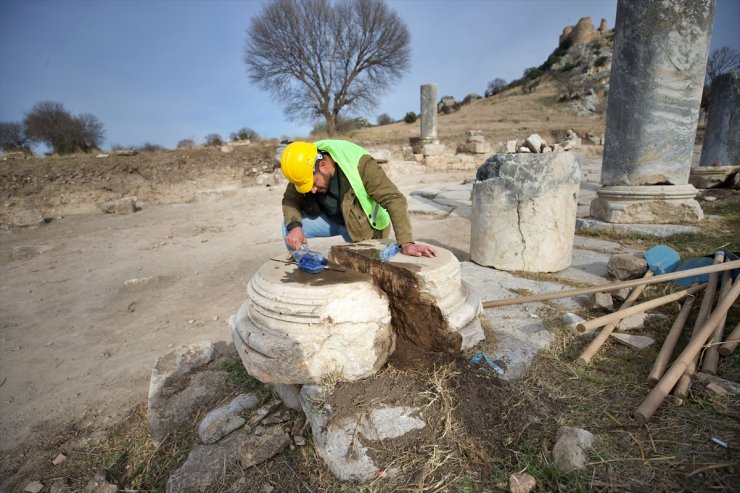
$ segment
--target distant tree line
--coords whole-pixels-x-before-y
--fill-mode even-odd
[[[62,103],[51,101],[43,101],[36,104],[26,115],[22,122],[0,122],[0,145],[4,151],[18,150],[30,153],[30,146],[34,143],[45,143],[51,151],[60,155],[78,152],[89,152],[100,147],[104,137],[104,130],[103,125],[97,117],[90,113],[82,113],[78,115],[73,115],[65,109]]]

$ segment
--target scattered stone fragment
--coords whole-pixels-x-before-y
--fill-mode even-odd
[[[61,453],[59,453],[52,462],[54,465],[58,465],[62,464],[67,460],[67,456]]]
[[[543,147],[547,145],[545,140],[537,134],[532,134],[525,139],[524,146],[534,153],[540,153]]]
[[[535,478],[531,475],[526,473],[515,473],[511,475],[509,481],[511,493],[530,493],[536,486],[536,482]]]
[[[740,384],[735,382],[724,379],[716,376],[701,372],[699,372],[694,375],[699,380],[708,384],[706,388],[709,388],[709,384],[713,384],[712,390],[719,388],[723,389],[727,394],[738,395],[740,394]]]
[[[162,276],[149,276],[141,278],[134,278],[124,281],[124,288],[128,291],[134,291],[137,289],[156,282],[163,280]]]
[[[631,291],[631,288],[621,288],[621,289],[613,291],[610,292],[611,295],[613,299],[615,299],[619,301],[624,301],[629,295]]]
[[[283,426],[279,425],[268,428],[261,436],[250,435],[241,445],[238,450],[238,455],[241,466],[245,469],[260,464],[265,461],[278,454],[292,443],[290,436],[283,428]]]
[[[600,292],[594,294],[589,300],[586,305],[588,309],[598,309],[612,311],[614,310],[614,304],[612,296],[608,293]]]
[[[205,404],[206,396],[216,397],[213,391],[222,388],[226,378],[214,373],[193,380],[183,390],[183,378],[192,371],[209,363],[214,358],[214,347],[211,343],[180,346],[160,357],[152,371],[148,399],[147,418],[153,442],[157,444],[170,432],[190,417],[195,410],[182,407]],[[211,381],[216,389],[198,388],[198,382],[205,383],[203,379]],[[188,404],[183,401],[186,396],[194,393],[203,393]],[[187,388],[191,389],[186,393]]]
[[[72,493],[71,484],[70,480],[67,478],[58,478],[51,484],[50,488],[49,493]]]
[[[31,228],[40,226],[44,224],[45,220],[42,214],[38,210],[32,209],[28,209],[24,210],[20,210],[13,215],[11,219],[11,225],[15,227],[26,227]]]
[[[44,486],[41,482],[37,481],[32,481],[26,485],[23,491],[25,492],[32,493],[38,493],[42,490]]]
[[[333,410],[328,404],[320,405],[322,393],[321,387],[314,385],[304,385],[301,391],[301,403],[312,431],[314,447],[336,478],[342,481],[367,481],[375,478],[377,471],[387,464],[376,465],[367,453],[366,443],[402,436],[409,432],[423,428],[427,424],[419,416],[421,410],[407,407],[390,407],[383,404],[369,405],[358,410],[356,414],[332,420]]]
[[[267,416],[274,411],[280,407],[281,401],[274,399],[253,412],[248,422],[248,427],[254,427],[259,423]]]
[[[390,150],[386,149],[367,149],[368,153],[379,163],[386,163],[390,161],[391,155]]]
[[[730,394],[725,388],[713,382],[707,385],[707,389],[712,391],[720,395],[725,395],[725,396]]]
[[[642,336],[630,334],[620,333],[611,333],[610,337],[627,346],[639,350],[646,349],[655,343],[654,339],[646,336]]]
[[[135,213],[138,209],[137,204],[137,197],[133,196],[129,197],[124,197],[116,200],[105,202],[100,205],[102,211],[108,214],[122,215]]]
[[[617,254],[611,256],[607,264],[607,272],[611,277],[620,281],[639,278],[643,276],[648,269],[647,261],[643,257],[632,254]]]
[[[200,423],[198,431],[200,437],[203,443],[214,443],[245,424],[246,420],[241,415],[241,414],[257,405],[259,401],[258,396],[251,394],[241,394],[233,399],[229,404],[215,409],[208,413]]]
[[[229,145],[225,145],[220,147],[220,151],[223,153],[233,153],[234,151],[233,147],[232,147]]]
[[[588,459],[587,451],[591,448],[596,438],[594,435],[586,430],[567,426],[562,426],[557,433],[557,440],[553,450],[553,456],[554,462],[557,468],[564,472],[569,472],[581,468],[587,463]]]
[[[198,445],[191,451],[183,465],[171,474],[167,483],[167,492],[192,492],[213,491],[223,476],[225,465],[231,464],[237,459],[240,446],[248,440],[251,435],[247,430],[242,429],[231,434],[222,440],[214,444]]]
[[[98,470],[95,475],[93,479],[90,480],[83,491],[86,493],[115,493],[119,491],[118,486],[114,484],[109,483],[106,478],[107,478],[106,472],[103,470]]]
[[[640,329],[644,328],[644,325],[647,314],[643,312],[644,313],[638,313],[627,317],[623,319],[619,322],[619,330],[624,331],[628,331],[633,330]]]
[[[138,150],[136,149],[118,149],[113,151],[113,154],[119,156],[134,156],[138,154]]]
[[[285,406],[294,410],[301,410],[299,395],[301,386],[300,385],[286,384],[273,384],[273,388],[280,398]]]

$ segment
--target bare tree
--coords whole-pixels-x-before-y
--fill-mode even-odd
[[[215,133],[212,133],[205,136],[205,145],[208,146],[222,146],[224,143],[222,138],[219,134]]]
[[[259,140],[259,135],[256,131],[252,129],[247,127],[243,127],[235,132],[232,132],[229,137],[231,141],[244,141],[248,140],[253,141]]]
[[[28,153],[30,150],[29,145],[30,141],[26,135],[24,125],[20,122],[0,122],[0,149],[7,151],[16,151],[21,150]]]
[[[713,50],[708,59],[706,74],[706,85],[712,86],[717,77],[723,74],[740,70],[740,53],[739,51],[725,45],[724,47]]]
[[[104,133],[103,124],[95,116],[90,113],[83,113],[74,118],[75,126],[73,140],[77,148],[85,152],[89,152],[100,147],[104,137]]]
[[[507,83],[504,79],[500,78],[496,78],[488,82],[487,88],[485,92],[485,97],[489,97],[494,95],[502,91],[506,87]]]
[[[28,138],[34,141],[44,143],[57,154],[66,154],[73,153],[79,150],[86,152],[99,147],[104,135],[103,125],[95,116],[89,113],[84,113],[74,117],[67,111],[61,103],[50,101],[43,101],[35,105],[30,112],[26,114],[24,121]]]
[[[382,113],[384,114],[379,115],[377,119],[377,123],[379,126],[386,125],[393,123],[394,121],[391,116],[387,113]]]
[[[267,5],[259,16],[253,18],[248,30],[244,59],[250,79],[283,104],[286,116],[292,120],[310,121],[323,116],[329,134],[335,133],[340,112],[364,109],[368,110],[377,106],[377,96],[408,70],[410,54],[408,29],[400,17],[381,0],[349,0],[332,3],[328,0],[274,0]]]

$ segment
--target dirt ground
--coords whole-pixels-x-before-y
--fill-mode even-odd
[[[3,211],[6,219],[22,208],[36,207],[49,221],[37,228],[4,227],[0,232],[0,378],[1,450],[7,462],[72,423],[81,431],[112,425],[127,415],[132,407],[146,401],[150,372],[157,358],[175,346],[206,340],[229,340],[227,321],[244,300],[246,283],[267,258],[283,252],[280,230],[282,186],[253,185],[261,165],[239,161],[238,154],[231,162],[181,169],[179,179],[167,183],[152,177],[165,171],[161,160],[147,164],[147,157],[129,157],[139,171],[131,172],[126,166],[92,158],[78,169],[78,182],[59,185],[65,162],[54,163],[43,172],[22,167],[39,166],[36,159],[1,167],[6,186]],[[412,218],[417,238],[451,249],[466,251],[470,226],[461,218],[438,220]],[[141,211],[128,215],[109,215],[96,210],[94,205],[114,194],[140,196]],[[405,190],[437,183],[459,182],[473,172],[401,177],[395,181]],[[272,143],[259,154],[271,172],[275,147]],[[102,164],[110,168],[91,175],[80,170]],[[103,180],[120,184],[111,191],[100,188]],[[177,163],[179,151],[173,151],[167,161]],[[315,247],[328,247],[333,240],[320,240]],[[59,195],[75,198],[59,204]],[[453,238],[444,231],[461,231]]]

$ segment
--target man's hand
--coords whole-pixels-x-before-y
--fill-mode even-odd
[[[297,250],[301,248],[305,241],[305,237],[301,227],[299,226],[290,230],[287,234],[285,240],[288,247],[293,250]]]
[[[401,250],[403,254],[411,256],[420,257],[418,256],[437,257],[437,251],[433,248],[429,246],[412,243],[405,243],[401,245]]]

